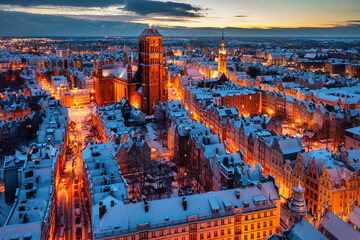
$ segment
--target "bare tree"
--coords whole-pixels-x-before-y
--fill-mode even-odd
[[[154,162],[153,167],[151,170],[151,174],[153,177],[155,185],[155,190],[158,199],[161,199],[166,196],[170,198],[170,194],[172,191],[172,184],[173,178],[171,168],[168,163],[163,163],[159,161],[152,161]]]
[[[69,124],[69,130],[72,131],[76,131],[76,125],[77,125],[75,121],[70,121]]]
[[[307,150],[308,151],[310,151],[310,149],[312,146],[312,141],[310,137],[306,135],[301,139],[304,146]]]

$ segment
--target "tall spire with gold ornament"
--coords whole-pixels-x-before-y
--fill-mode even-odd
[[[224,31],[223,29],[222,34],[222,39],[219,51],[218,62],[218,72],[222,73],[226,75],[226,66],[227,52],[225,48]]]

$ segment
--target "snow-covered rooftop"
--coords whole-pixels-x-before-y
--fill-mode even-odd
[[[279,200],[279,196],[273,182],[267,182],[261,185],[261,188],[251,187],[214,192],[192,195],[186,197],[187,203],[186,211],[183,206],[183,197],[178,197],[147,202],[149,211],[145,211],[144,203],[140,203],[127,205],[117,206],[108,209],[99,221],[93,222],[94,236],[97,237],[105,236],[105,233],[107,237],[120,235],[131,231],[137,231],[136,228],[141,225],[147,226],[145,228],[155,229],[173,225],[178,225],[182,223],[187,223],[191,217],[202,218],[207,217],[208,219],[217,218],[223,216],[234,215],[237,209],[241,209],[245,212],[255,211],[255,207],[265,209],[275,209],[276,207],[272,201]],[[258,198],[266,202],[262,205],[256,206],[255,202]],[[231,205],[231,210],[226,211],[224,202]],[[98,218],[99,212],[93,211],[94,218]],[[244,207],[243,201],[249,202],[249,207]],[[239,200],[236,196],[236,191],[239,191],[240,195]],[[215,214],[212,208],[217,208],[219,212]]]
[[[321,229],[324,229],[332,235],[335,239],[342,240],[356,239],[360,239],[360,232],[356,230],[332,212],[332,211],[328,210],[324,216],[319,227],[319,231],[324,231]]]

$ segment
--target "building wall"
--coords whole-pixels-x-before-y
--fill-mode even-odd
[[[214,218],[202,218],[194,217],[195,220],[184,224],[178,224],[174,223],[174,226],[141,231],[140,228],[136,233],[130,234],[124,234],[119,236],[104,238],[95,236],[94,239],[121,240],[129,239],[136,240],[144,239],[179,240],[195,240],[210,239],[221,240],[225,239],[240,240],[261,239],[265,239],[274,233],[278,233],[280,228],[280,203],[279,200],[276,204],[276,208],[267,208],[255,210],[256,209],[244,212],[234,210],[227,216],[221,216]]]
[[[163,61],[162,36],[150,37],[152,36],[139,36],[139,69],[141,77],[141,81],[143,93],[142,104],[142,111],[150,115],[153,114],[153,110],[154,106],[160,102],[165,101],[165,88],[163,78]]]
[[[354,199],[358,199],[360,194],[359,193],[360,182],[356,174],[357,173],[352,173],[349,179],[344,180],[346,181],[337,182],[331,181],[330,176],[326,168],[320,177],[319,184],[319,200],[318,198],[319,208],[317,214],[319,216],[324,213],[326,207],[330,207],[331,211],[345,220],[350,212],[352,203]]]
[[[15,199],[15,193],[19,183],[18,182],[18,171],[22,165],[21,165],[13,167],[4,169],[4,174],[5,194],[5,201],[8,202],[13,202]]]
[[[360,140],[355,139],[349,136],[346,136],[345,134],[345,149],[347,150],[356,149],[360,149]]]
[[[222,106],[229,105],[230,108],[234,107],[238,107],[239,115],[243,115],[246,117],[259,115],[259,114],[261,110],[261,94],[259,91],[258,93],[252,94],[243,94],[239,95],[235,94],[230,96],[229,95],[222,97],[221,98],[221,104]]]

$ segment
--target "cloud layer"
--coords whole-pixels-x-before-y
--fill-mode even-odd
[[[192,17],[199,17],[203,16],[203,9],[199,7],[196,7],[186,3],[173,2],[169,1],[165,2],[160,1],[138,0],[130,0],[126,2],[124,10],[130,11],[144,16],[151,14],[163,15],[168,16]]]
[[[123,0],[1,0],[2,5],[3,4],[7,4],[23,6],[39,6],[44,5],[65,6],[86,7],[107,7],[112,5],[116,5],[123,4],[126,2]]]
[[[214,9],[204,7],[204,4],[198,6],[193,4],[181,2],[186,0],[63,0],[0,0],[0,36],[102,36],[106,35],[115,36],[136,36],[150,23],[160,29],[165,36],[210,36],[219,35],[219,28],[226,28],[227,35],[238,36],[319,36],[360,37],[360,21],[357,17],[345,19],[341,22],[330,23],[323,27],[281,27],[274,25],[264,27],[253,25],[258,23],[255,17],[260,6],[256,6],[255,14],[242,9],[241,14],[235,9],[232,15],[218,9],[223,15],[214,15]],[[232,5],[217,4],[222,7],[232,9]],[[272,14],[271,18],[275,19],[279,14]],[[200,0],[195,3],[201,3],[206,0]],[[228,2],[233,0],[222,0]],[[246,0],[236,0],[236,2]]]

